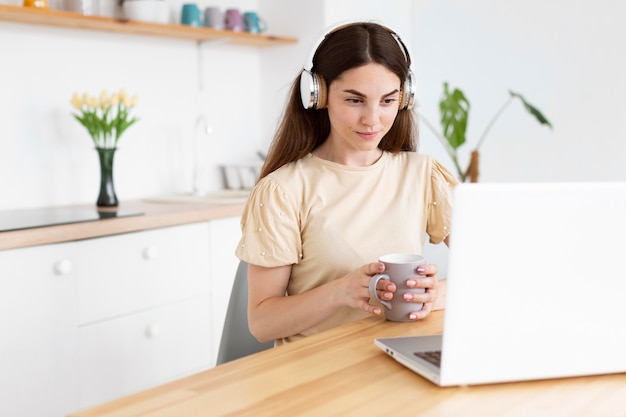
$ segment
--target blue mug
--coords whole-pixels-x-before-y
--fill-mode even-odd
[[[267,29],[267,25],[264,19],[263,19],[255,12],[245,12],[243,15],[243,19],[246,32],[254,34],[264,33]]]
[[[203,26],[202,22],[201,17],[200,9],[198,8],[197,4],[193,3],[187,3],[183,5],[181,15],[181,22],[183,25],[196,26],[196,27]]]

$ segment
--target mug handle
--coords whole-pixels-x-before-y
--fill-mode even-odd
[[[246,14],[244,14],[243,13],[242,18],[244,25],[247,29],[251,28],[253,22],[251,18]]]
[[[259,22],[259,32],[262,33],[266,31],[267,29],[267,25],[266,21],[262,18],[260,16],[258,20]]]
[[[236,25],[236,21],[235,17],[233,13],[225,13],[224,18],[224,23],[227,28],[231,29]]]
[[[376,292],[378,282],[383,279],[390,281],[390,276],[387,274],[377,274],[372,276],[369,283],[369,289],[370,297],[375,299],[388,309],[392,309],[392,306],[390,302],[385,300],[381,300],[378,296],[377,291]]]

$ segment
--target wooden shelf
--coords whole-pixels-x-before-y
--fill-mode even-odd
[[[264,34],[251,34],[243,32],[237,32],[200,27],[192,27],[183,25],[154,23],[98,16],[87,16],[72,12],[53,10],[43,10],[18,6],[0,5],[0,21],[49,26],[127,34],[163,37],[191,40],[200,42],[205,41],[223,40],[227,43],[256,46],[275,46],[296,43],[298,39],[287,37],[283,37]]]

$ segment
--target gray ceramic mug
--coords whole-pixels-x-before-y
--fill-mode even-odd
[[[224,29],[224,14],[219,7],[211,6],[206,8],[204,13],[205,19],[205,26],[220,30]]]
[[[399,253],[380,256],[379,261],[385,264],[385,273],[374,275],[370,280],[369,287],[370,297],[381,303],[384,309],[386,319],[392,321],[411,321],[408,314],[421,310],[422,304],[420,303],[408,302],[403,299],[403,294],[408,292],[417,293],[422,293],[426,290],[423,288],[410,288],[406,285],[406,281],[411,278],[418,278],[424,276],[417,273],[417,267],[425,263],[424,257],[420,255],[407,253]],[[396,290],[393,297],[390,301],[379,299],[376,289],[378,282],[382,279],[388,280],[396,284]]]

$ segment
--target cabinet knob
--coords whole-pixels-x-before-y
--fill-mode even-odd
[[[154,338],[158,337],[161,333],[161,329],[159,325],[157,324],[152,324],[146,327],[145,333],[148,338]]]
[[[73,264],[70,260],[66,259],[64,259],[57,262],[53,265],[53,270],[56,275],[67,275],[71,273],[73,269]]]
[[[143,251],[143,257],[145,260],[149,260],[154,259],[158,256],[158,249],[155,245],[152,245],[145,247]]]

